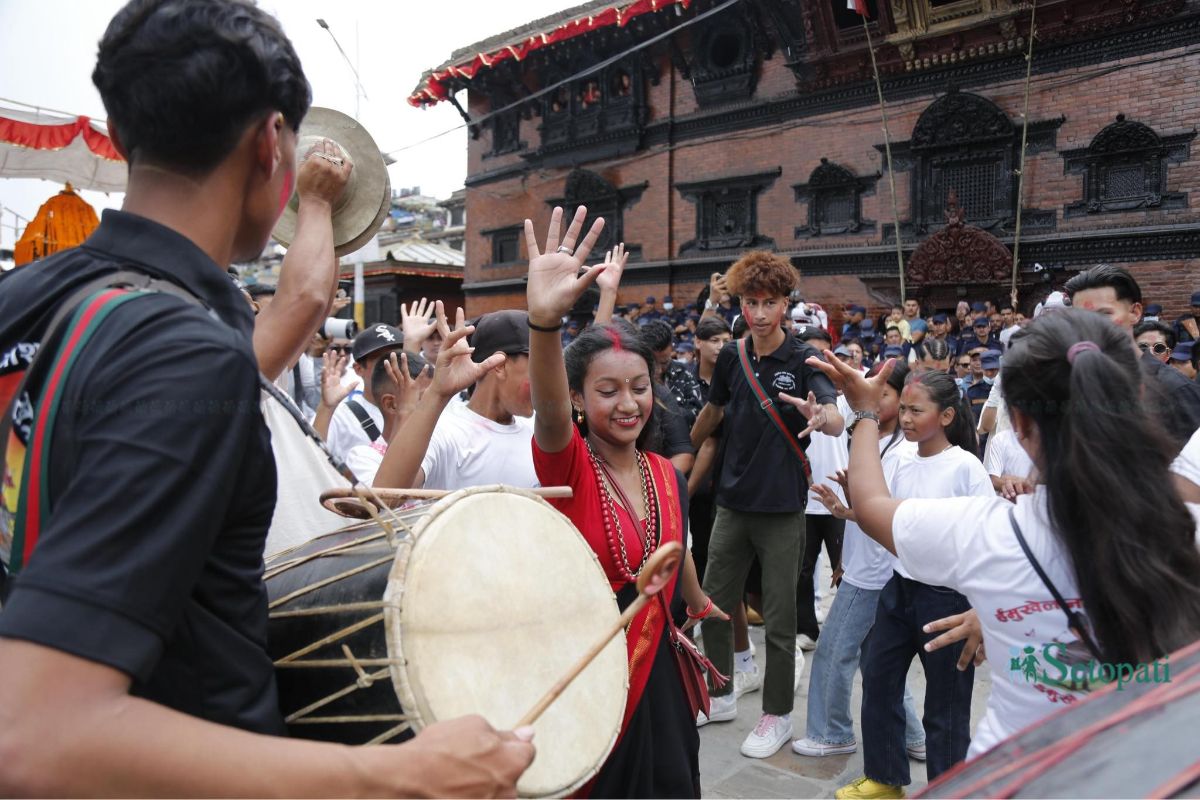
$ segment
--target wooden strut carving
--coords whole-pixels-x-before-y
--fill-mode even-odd
[[[963,210],[958,206],[956,191],[952,188],[948,193],[946,213],[947,226],[931,236],[916,249],[908,263],[907,278],[909,283],[918,286],[928,286],[954,284],[1004,284],[1009,280],[1013,254],[995,236],[979,228],[965,223]]]

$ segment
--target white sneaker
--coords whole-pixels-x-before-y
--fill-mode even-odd
[[[804,652],[798,644],[795,648],[794,692],[798,692],[802,677],[805,661]]]
[[[774,754],[792,738],[793,728],[790,718],[785,719],[776,715],[763,714],[755,728],[742,744],[740,751],[743,755],[752,758],[766,758]]]
[[[857,743],[853,741],[843,744],[830,744],[815,742],[806,738],[794,740],[791,748],[797,754],[814,757],[821,757],[833,755],[854,753],[857,749]]]
[[[927,758],[927,750],[925,742],[918,745],[910,745],[906,746],[906,750],[909,757],[915,760],[924,762]]]
[[[710,698],[710,713],[707,717],[703,712],[698,712],[696,721],[697,727],[701,727],[711,722],[721,722],[734,720],[737,716],[737,699],[734,693],[723,696]]]
[[[817,642],[806,634],[799,634],[796,638],[796,643],[798,648],[804,651],[811,651],[816,650]]]
[[[757,665],[755,663],[752,670],[746,671],[739,671],[735,670],[734,677],[734,696],[739,697],[747,693],[757,691],[762,688],[762,674]]]

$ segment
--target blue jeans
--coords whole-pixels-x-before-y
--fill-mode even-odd
[[[859,668],[862,645],[874,623],[880,590],[861,589],[843,580],[836,594],[813,658],[808,691],[806,738],[817,743],[835,745],[847,744],[855,741],[850,705],[854,674]],[[917,716],[911,694],[906,684],[904,688],[905,744],[910,747],[923,744],[926,740],[924,730]]]
[[[921,628],[930,621],[964,612],[971,607],[964,596],[952,590],[919,583],[894,574],[879,596],[875,622],[862,648],[863,693],[861,717],[865,776],[878,782],[902,786],[911,782],[908,759],[904,743],[905,721],[902,700],[905,677],[914,655],[921,659],[927,681],[923,720],[927,747],[927,773],[929,782],[966,757],[970,742],[970,721],[974,666],[960,672],[956,665],[964,644],[960,643],[927,654],[923,646],[938,635],[925,633]]]

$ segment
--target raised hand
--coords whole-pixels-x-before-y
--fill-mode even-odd
[[[782,392],[778,394],[779,399],[798,409],[808,422],[808,426],[797,436],[801,439],[824,427],[828,421],[828,415],[824,405],[817,401],[814,393],[810,391],[806,399],[802,400]]]
[[[810,490],[835,518],[843,520],[856,521],[856,516],[853,510],[845,505],[831,488],[824,484],[814,484]]]
[[[407,353],[403,352],[391,352],[385,360],[385,370],[397,388],[397,410],[402,419],[415,409],[421,394],[417,380],[412,377],[408,364]],[[427,366],[422,372],[427,371]]]
[[[313,144],[305,155],[299,168],[296,186],[300,201],[316,200],[332,206],[341,195],[349,179],[353,166],[335,142],[326,138]]]
[[[607,251],[605,259],[602,265],[604,269],[596,278],[597,285],[602,291],[617,293],[625,265],[628,259],[628,254],[623,243],[619,243],[616,247]]]
[[[806,364],[822,371],[844,395],[852,410],[857,411],[878,411],[879,403],[896,360],[889,359],[875,376],[867,378],[855,368],[830,355],[827,359],[815,356],[807,359]]]
[[[400,317],[402,334],[405,348],[413,352],[419,352],[424,342],[436,329],[436,321],[432,319],[435,306],[426,297],[412,303],[406,308],[405,304],[400,304]]]
[[[583,292],[605,268],[603,264],[588,268],[580,275],[581,270],[604,226],[604,218],[598,218],[581,242],[575,246],[588,210],[580,205],[560,244],[562,209],[557,206],[552,213],[544,248],[539,248],[532,221],[525,219],[525,238],[530,261],[527,289],[527,303],[530,322],[545,327],[557,326]]]
[[[715,305],[720,302],[722,296],[728,294],[726,279],[722,273],[716,272],[710,276],[709,290],[710,289],[709,299]]]
[[[321,404],[329,408],[336,408],[353,390],[353,385],[342,385],[342,378],[346,369],[348,357],[344,354],[340,354],[332,350],[328,350],[322,355],[323,363],[321,394]]]
[[[471,359],[474,348],[469,345],[467,338],[476,328],[465,323],[465,314],[461,307],[457,309],[455,326],[452,330],[445,315],[443,303],[439,300],[435,305],[436,326],[443,339],[443,344],[437,359],[430,389],[443,398],[451,397],[474,384],[487,374],[505,363],[506,355],[496,352],[478,364]]]

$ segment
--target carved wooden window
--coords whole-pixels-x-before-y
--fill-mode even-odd
[[[520,237],[523,231],[523,226],[513,225],[481,231],[482,235],[489,237],[491,241],[491,265],[505,265],[515,263],[520,260]]]
[[[751,26],[740,9],[733,9],[710,20],[699,32],[694,49],[690,77],[698,104],[703,107],[745,99],[752,95],[757,78],[758,56]]]
[[[676,184],[676,189],[687,199],[696,204],[696,238],[681,245],[680,252],[715,250],[732,250],[774,246],[774,240],[757,232],[757,202],[759,194],[771,185],[781,173],[781,168],[772,171],[696,182]]]
[[[928,32],[935,33],[948,28],[961,27],[964,20],[968,24],[976,24],[980,21],[972,18],[985,15],[995,18],[1004,26],[1016,5],[1013,0],[891,0],[891,14],[897,34],[904,38],[919,37]]]
[[[807,184],[793,185],[796,201],[808,201],[808,225],[796,227],[795,234],[796,238],[859,232],[864,227],[873,228],[875,222],[861,219],[861,196],[873,189],[879,174],[858,178],[846,168],[822,158],[820,164],[812,173]]]
[[[1014,199],[1013,170],[1013,125],[1001,109],[985,98],[967,93],[951,92],[930,105],[918,118],[910,145],[915,171],[912,188],[916,230],[922,234],[942,224],[950,191],[954,190],[967,221],[982,228],[990,228],[1005,224],[1013,214]]]
[[[625,240],[623,222],[624,210],[639,198],[648,184],[644,183],[619,189],[596,173],[588,170],[577,169],[568,174],[563,197],[547,200],[548,206],[563,206],[565,218],[572,218],[577,208],[582,205],[589,209],[582,231],[587,232],[597,218],[605,219],[605,226],[592,251],[602,254],[606,250]],[[626,243],[626,249],[635,260],[640,256],[641,245]]]
[[[489,155],[499,155],[516,151],[522,147],[519,136],[521,114],[519,109],[512,109],[495,116],[491,119],[492,133],[492,149]]]
[[[657,84],[657,74],[645,57],[639,54],[592,72],[544,96],[542,101],[541,160],[547,166],[598,160],[636,149],[648,112],[645,100],[645,80]],[[585,51],[544,70],[545,79],[549,84],[586,70],[602,60],[602,54]],[[592,148],[596,151],[581,157],[577,151],[582,148]]]
[[[1169,137],[1161,137],[1149,127],[1139,122],[1127,120],[1124,115],[1118,115],[1115,121],[1097,134],[1088,147],[1063,153],[1066,172],[1084,174],[1084,199],[1066,206],[1065,213],[1068,217],[1105,212],[1160,208],[1187,208],[1187,197],[1185,192],[1165,192],[1167,164],[1187,160],[1191,142],[1196,135],[1194,131]]]

